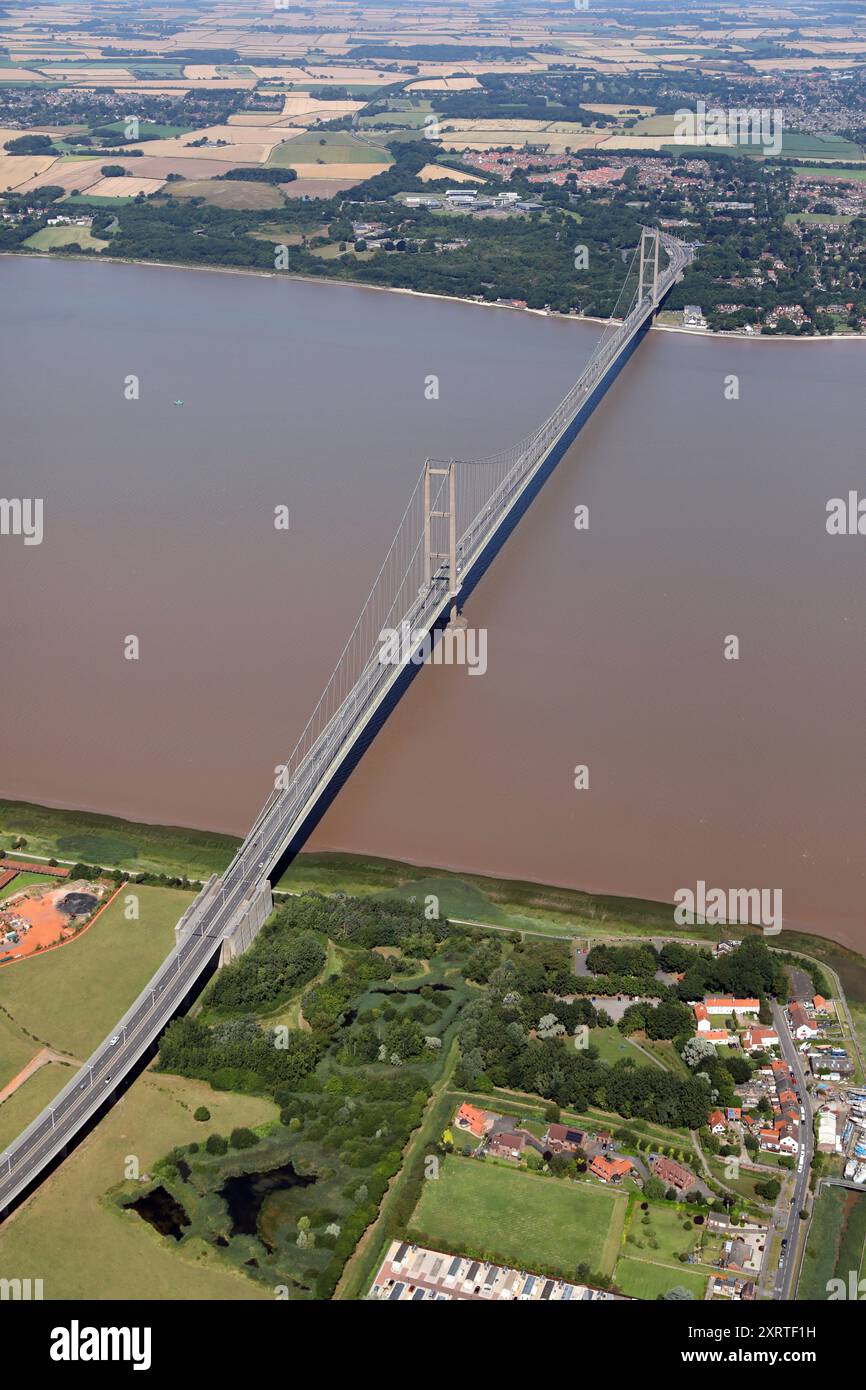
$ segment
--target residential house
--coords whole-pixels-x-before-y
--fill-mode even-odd
[[[458,1128],[469,1131],[478,1138],[482,1138],[490,1126],[490,1122],[485,1111],[468,1103],[463,1103],[459,1108],[455,1118],[455,1122]]]
[[[662,1155],[652,1155],[649,1160],[649,1166],[652,1173],[667,1186],[675,1188],[679,1192],[686,1192],[696,1185],[697,1179],[693,1173],[683,1165]]]
[[[710,1114],[708,1118],[708,1126],[711,1132],[716,1135],[724,1133],[727,1128],[726,1120],[721,1110],[715,1109]]]
[[[760,1009],[760,1001],[756,998],[742,998],[727,996],[704,998],[703,1002],[709,1016],[728,1015],[739,1016],[749,1014],[758,1014]]]
[[[590,1137],[587,1132],[564,1124],[555,1123],[550,1125],[542,1141],[545,1149],[553,1153],[564,1153],[573,1154],[579,1149],[585,1149]]]
[[[749,1053],[774,1047],[779,1046],[780,1041],[776,1027],[754,1024],[743,1033],[741,1040],[743,1049]]]
[[[630,1160],[621,1158],[610,1158],[605,1155],[600,1154],[593,1159],[589,1166],[589,1171],[603,1182],[617,1184],[632,1171],[633,1166]]]
[[[788,1007],[788,1016],[791,1033],[797,1040],[802,1041],[816,1037],[819,1032],[818,1026],[807,1014],[803,1004],[798,1001],[792,1001]]]
[[[505,1158],[513,1160],[519,1160],[523,1153],[527,1143],[527,1136],[525,1132],[520,1130],[509,1131],[501,1130],[490,1136],[487,1146],[487,1150],[492,1156]]]

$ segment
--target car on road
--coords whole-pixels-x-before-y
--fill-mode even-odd
[[[109,1084],[111,1080],[111,1076],[107,1075],[104,1080],[104,1084],[107,1085]]]

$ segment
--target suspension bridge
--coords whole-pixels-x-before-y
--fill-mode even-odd
[[[227,869],[207,883],[175,927],[176,946],[113,1031],[47,1107],[0,1156],[0,1218],[19,1202],[107,1110],[122,1084],[143,1066],[168,1022],[191,1003],[212,971],[247,948],[272,911],[271,887],[303,844],[419,669],[419,654],[447,633],[460,635],[461,607],[515,525],[650,326],[657,309],[693,258],[693,248],[655,229],[646,228],[632,256],[614,312],[581,375],[549,417],[524,440],[488,458],[473,461],[427,460],[417,479],[394,538],[323,693],[285,764],[279,767],[273,790]],[[399,660],[383,660],[380,635],[385,630],[404,634]]]

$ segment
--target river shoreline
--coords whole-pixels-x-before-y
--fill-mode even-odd
[[[536,309],[505,303],[490,302],[469,297],[414,290],[407,287],[370,285],[362,281],[338,279],[241,267],[192,265],[185,263],[134,260],[100,255],[86,256],[59,256],[51,252],[29,251],[4,251],[0,255],[40,260],[55,260],[155,268],[288,280],[308,284],[342,286],[366,291],[398,294],[448,303],[457,303],[481,308],[520,312],[567,322],[596,324],[604,328],[614,321],[587,315],[564,314],[554,310]],[[650,331],[684,334],[689,336],[741,342],[798,342],[802,343],[866,341],[866,332],[824,335],[747,334],[654,323]]]

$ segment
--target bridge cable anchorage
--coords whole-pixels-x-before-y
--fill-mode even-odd
[[[211,877],[176,927],[177,944],[113,1031],[125,1040],[116,1054],[107,1038],[41,1114],[0,1155],[0,1214],[102,1105],[160,1032],[209,966],[217,948],[241,920],[285,850],[304,833],[311,814],[357,740],[433,628],[442,625],[450,608],[453,622],[459,589],[559,440],[563,439],[613,364],[651,318],[658,305],[694,257],[694,248],[654,229],[645,228],[634,251],[612,313],[581,375],[547,419],[524,440],[482,460],[425,461],[374,583],[323,692],[288,759],[285,781],[276,784],[225,873]],[[382,635],[387,629],[410,633],[409,645],[396,666],[382,657]],[[659,269],[659,251],[667,256],[667,266]]]

